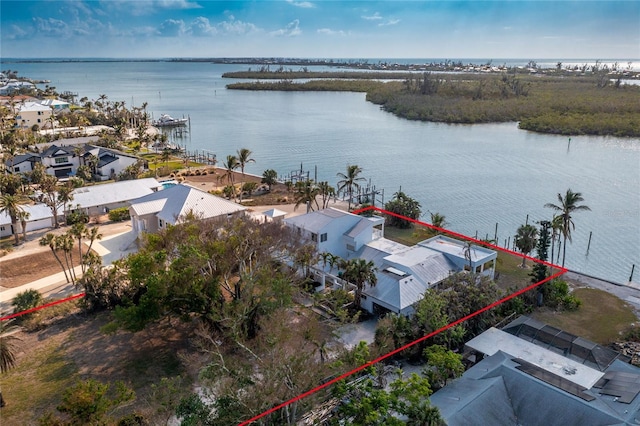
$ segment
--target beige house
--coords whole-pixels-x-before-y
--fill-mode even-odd
[[[53,109],[49,107],[36,102],[24,102],[19,108],[16,117],[16,126],[23,128],[30,128],[36,125],[40,128],[47,128],[52,126],[53,113]]]

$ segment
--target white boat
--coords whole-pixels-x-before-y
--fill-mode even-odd
[[[156,127],[166,127],[179,126],[186,125],[188,121],[188,118],[183,118],[177,119],[172,117],[167,114],[162,114],[158,120],[152,121],[152,125]]]

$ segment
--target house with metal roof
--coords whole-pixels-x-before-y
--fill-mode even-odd
[[[91,217],[106,214],[109,210],[117,208],[128,207],[131,201],[156,192],[162,189],[162,184],[153,178],[140,179],[114,182],[97,185],[91,185],[76,189],[72,193],[73,199],[67,206],[67,211],[75,211],[80,210]]]
[[[28,213],[28,217],[26,221],[26,231],[29,232],[41,229],[49,228],[53,226],[53,215],[51,209],[46,205],[42,203],[30,205],[26,204],[21,206],[24,211]],[[10,216],[5,211],[0,214],[0,237],[4,237],[14,235],[14,231]],[[19,220],[15,232],[22,233],[22,226]]]
[[[459,378],[433,394],[430,398],[431,404],[437,406],[445,422],[450,426],[474,424],[509,425],[521,424],[552,425],[636,425],[640,420],[640,368],[630,365],[627,358],[609,348],[603,347],[587,340],[523,316],[500,330],[492,328],[466,343],[466,352],[478,357],[479,361]]]
[[[30,128],[36,125],[41,128],[51,127],[51,121],[53,118],[53,111],[50,107],[43,105],[38,102],[32,102],[28,101],[19,106],[16,116],[16,126],[23,128]]]
[[[330,253],[343,259],[361,258],[376,265],[377,283],[374,287],[366,286],[361,296],[361,307],[369,312],[380,315],[389,312],[410,316],[413,312],[413,305],[423,297],[426,290],[436,286],[452,274],[466,270],[493,277],[497,252],[442,236],[437,236],[410,247],[383,238],[384,226],[384,218],[378,216],[368,217],[360,216],[333,208],[322,210],[286,219],[285,224],[293,229],[301,238],[315,245],[318,253]],[[309,269],[321,286],[342,287],[348,286],[339,275],[333,275],[333,266],[321,261]]]
[[[139,235],[144,232],[153,233],[165,228],[169,225],[175,225],[181,222],[187,215],[192,214],[201,220],[232,217],[238,215],[244,214],[246,207],[208,193],[185,184],[177,184],[158,192],[141,197],[131,201],[129,208],[133,230]]]

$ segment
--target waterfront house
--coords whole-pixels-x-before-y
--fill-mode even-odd
[[[430,396],[430,405],[437,406],[444,421],[451,426],[474,424],[507,425],[519,424],[598,425],[633,425],[640,416],[640,369],[628,363],[628,359],[617,352],[561,330],[523,316],[514,321],[501,330],[492,328],[468,342],[465,349],[467,356],[479,361],[460,377]]]
[[[497,256],[497,252],[440,235],[421,242],[414,246],[409,247],[384,238],[384,218],[378,216],[368,217],[360,216],[336,209],[330,208],[287,219],[284,221],[301,239],[314,245],[319,253],[328,253],[346,260],[358,258],[373,262],[376,268],[377,286],[366,286],[362,293],[361,307],[369,312],[379,315],[389,312],[410,316],[413,312],[413,305],[421,299],[427,289],[435,287],[452,274],[466,270],[493,278]],[[340,278],[340,272],[333,274],[333,266],[321,261],[311,267],[310,271],[316,281],[320,283],[322,289],[326,287],[343,287],[349,285]]]
[[[247,209],[240,205],[184,184],[176,184],[158,192],[146,195],[131,201],[129,208],[133,230],[138,235],[144,233],[154,233],[165,228],[169,225],[175,225],[179,223],[189,214],[201,220],[228,218],[244,214]]]

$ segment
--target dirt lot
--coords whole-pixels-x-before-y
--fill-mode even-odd
[[[99,330],[110,320],[108,312],[89,317],[77,312],[59,319],[40,331],[18,333],[18,362],[16,368],[3,375],[2,388],[7,405],[2,411],[0,421],[1,425],[37,424],[37,419],[47,412],[53,411],[60,402],[64,390],[77,381],[90,377],[112,385],[119,379],[136,391],[136,399],[132,404],[112,414],[116,417],[135,411],[142,414],[154,424],[161,424],[165,422],[157,417],[153,385],[162,377],[184,376],[182,388],[189,391],[191,381],[197,370],[187,371],[180,354],[193,352],[187,340],[188,324],[178,322],[157,324],[140,333],[119,332],[107,335]]]

